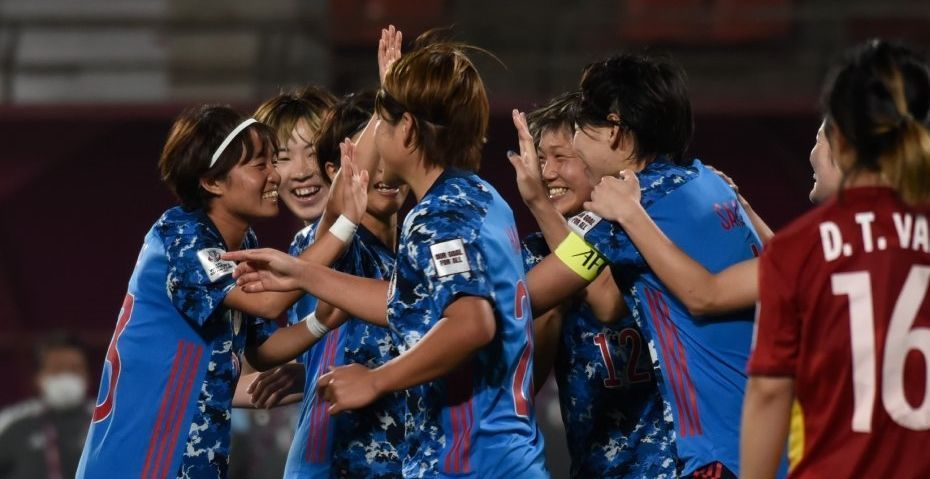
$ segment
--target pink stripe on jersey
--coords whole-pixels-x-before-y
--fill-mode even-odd
[[[327,446],[329,418],[328,409],[329,403],[323,400],[322,396],[315,395],[311,408],[305,456],[305,463],[320,464],[325,462]],[[324,344],[324,351],[318,369],[318,377],[328,371],[329,367],[334,364],[339,340],[340,328],[329,333]]]
[[[664,319],[671,329],[677,349],[677,353],[680,358],[680,364],[684,377],[686,389],[686,399],[689,404],[689,409],[692,420],[692,433],[698,435],[703,433],[697,404],[695,387],[688,369],[687,358],[684,352],[684,347],[677,330],[670,319],[670,312],[668,304],[661,292],[657,292],[660,303],[660,309]]]
[[[187,377],[184,383],[184,393],[181,397],[183,408],[179,410],[172,429],[171,444],[166,452],[165,461],[166,468],[164,477],[167,477],[172,471],[167,470],[167,465],[171,463],[171,453],[178,441],[178,436],[186,431],[179,431],[184,414],[187,410],[187,402],[194,384],[194,379],[197,375],[197,370],[200,363],[200,358],[203,353],[203,346],[198,345],[194,351],[188,371]]]
[[[670,320],[668,306],[661,292],[648,287],[645,289],[648,299],[651,313],[662,344],[662,355],[666,362],[669,376],[679,413],[680,432],[683,437],[693,436],[699,433],[700,426],[696,417],[696,405],[692,409],[693,401],[689,403],[688,386],[690,382],[690,375],[684,362],[683,349],[675,327]]]
[[[158,439],[158,446],[153,461],[153,468],[150,472],[149,477],[153,479],[157,477],[162,466],[164,452],[166,447],[167,437],[170,433],[172,424],[172,418],[176,415],[185,377],[187,372],[186,370],[191,350],[190,344],[185,341],[179,341],[183,350],[180,363],[180,374],[175,378],[176,382],[168,386],[171,388],[170,404],[167,417],[163,419],[162,426],[162,432]]]
[[[184,342],[179,340],[170,373],[163,394],[155,424],[151,436],[141,477],[145,479],[149,477],[152,458],[156,445],[164,431],[164,420],[168,402],[175,388],[177,381],[178,368],[182,359]]]
[[[172,461],[173,452],[176,446],[179,434],[180,423],[186,412],[187,408],[186,402],[190,395],[197,372],[203,347],[187,341],[185,347],[185,357],[183,361],[182,371],[176,392],[180,392],[176,396],[169,415],[169,427],[162,437],[162,443],[159,447],[158,453],[156,457],[155,468],[152,474],[153,478],[166,478],[173,472],[168,469]]]
[[[446,473],[465,473],[470,472],[470,442],[474,423],[473,408],[473,381],[471,367],[469,363],[458,371],[450,374],[446,379],[450,420],[452,428],[452,443],[447,452],[444,462],[444,468]]]

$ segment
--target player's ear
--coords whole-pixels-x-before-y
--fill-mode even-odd
[[[608,120],[612,123],[610,128],[609,141],[611,149],[615,150],[621,148],[623,144],[625,133],[628,131],[619,125],[619,116],[614,113],[608,114]]]
[[[338,169],[334,163],[329,161],[325,163],[325,173],[330,182],[331,182],[338,170]]]
[[[225,182],[219,179],[213,178],[200,178],[200,186],[206,191],[216,196],[222,196],[225,190]]]
[[[403,134],[404,147],[409,148],[413,147],[416,133],[416,121],[412,115],[408,112],[405,112],[402,117],[398,125],[401,129],[401,133]]]

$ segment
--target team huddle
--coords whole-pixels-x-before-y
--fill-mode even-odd
[[[667,57],[623,53],[585,67],[578,87],[530,113],[512,112],[520,151],[508,153],[520,194],[540,230],[521,239],[510,205],[479,175],[490,109],[483,81],[469,55],[488,53],[428,32],[401,54],[402,33],[389,26],[378,43],[379,89],[338,98],[316,87],[271,98],[249,118],[221,105],[184,111],[173,125],[159,161],[161,177],[181,203],[162,215],[147,233],[108,349],[98,399],[76,477],[214,478],[228,475],[231,407],[268,407],[300,401],[300,414],[285,468],[286,478],[549,477],[533,397],[551,372],[556,378],[574,478],[930,477],[930,458],[922,450],[930,441],[930,261],[930,66],[909,47],[876,39],[849,51],[826,82],[823,120],[811,158],[816,182],[810,199],[820,205],[774,235],[725,174],[687,156],[694,122],[683,70]],[[250,223],[278,214],[278,201],[304,223],[287,252],[259,248]],[[401,219],[398,213],[410,194],[415,206]]]

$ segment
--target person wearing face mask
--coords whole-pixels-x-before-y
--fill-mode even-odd
[[[37,374],[35,379],[39,396],[12,406],[0,412],[0,476],[6,479],[37,478],[60,479],[74,476],[92,412],[93,405],[87,395],[87,379],[88,375],[86,353],[82,345],[74,337],[58,332],[37,344],[36,353]]]

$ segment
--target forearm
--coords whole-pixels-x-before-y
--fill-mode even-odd
[[[562,324],[563,308],[559,307],[549,311],[534,319],[534,366],[533,373],[535,389],[534,393],[538,393],[547,380],[553,365],[558,350]]]
[[[374,135],[377,124],[379,120],[377,113],[374,113],[371,117],[359,137],[356,144],[356,160],[359,170],[364,170],[369,172],[369,178],[374,178],[380,158],[374,143]]]
[[[586,287],[590,283],[581,277],[567,266],[554,254],[550,254],[534,268],[528,272],[526,276],[533,317],[539,316],[562,303]]]
[[[319,299],[343,311],[351,316],[379,326],[388,326],[386,317],[388,281],[379,280],[359,277],[339,272],[315,263],[308,263],[306,270],[300,279],[301,287],[308,292]]]
[[[264,371],[293,360],[321,339],[311,334],[304,321],[297,323],[277,330],[263,343],[255,349],[248,361],[259,371]]]
[[[622,226],[656,275],[687,308],[694,315],[717,314],[751,306],[757,300],[745,289],[757,280],[755,276],[744,278],[737,277],[744,270],[739,270],[723,276],[713,274],[679,248],[664,234],[643,209],[639,206],[636,214],[622,222]]]
[[[602,323],[612,323],[629,314],[629,310],[616,283],[613,278],[611,269],[607,266],[599,275],[585,290],[584,299],[593,312],[596,319]]]
[[[740,461],[741,477],[745,479],[770,479],[775,477],[780,463],[788,432],[791,406],[794,396],[792,378],[778,378],[750,377],[745,397],[740,438]]]
[[[535,219],[551,251],[554,251],[571,231],[564,216],[546,199],[529,205],[529,208]]]
[[[774,236],[774,233],[761,217],[754,210],[746,199],[740,195],[739,199],[744,209],[751,221],[753,227],[757,233],[763,245],[767,244],[770,239]]]
[[[461,308],[457,311],[446,310],[446,317],[440,319],[418,343],[403,354],[374,370],[376,388],[381,394],[393,391],[399,391],[440,378],[460,367],[473,354],[492,340],[496,332],[496,326],[493,313],[488,302],[479,298],[465,297],[452,304],[461,302],[465,299],[469,300],[473,308]]]

